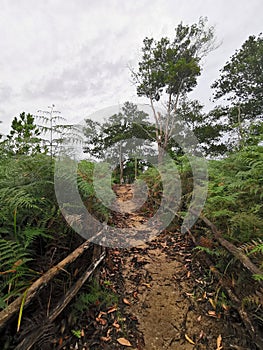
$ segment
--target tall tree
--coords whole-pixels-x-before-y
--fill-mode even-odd
[[[139,153],[142,153],[142,147],[144,152],[149,151],[149,138],[151,135],[149,132],[150,124],[148,120],[148,116],[145,112],[138,110],[138,107],[132,103],[126,102],[120,112],[109,117],[104,123],[99,123],[86,118],[86,127],[84,131],[87,146],[85,147],[84,151],[97,158],[102,158],[110,160],[118,161],[119,166],[120,182],[123,182],[124,164],[130,157],[134,158],[134,166],[137,167],[138,158],[137,157]]]
[[[48,151],[51,157],[51,159],[59,152],[60,148],[64,143],[68,141],[73,142],[82,142],[78,128],[76,125],[66,124],[66,119],[60,116],[61,112],[54,109],[56,105],[52,104],[51,106],[48,106],[48,110],[39,110],[36,118],[42,122],[38,127],[44,137],[44,134],[47,138],[43,139],[44,146]]]
[[[221,109],[222,116],[226,116],[230,130],[234,131],[238,136],[238,142],[239,146],[244,145],[251,137],[251,133],[258,134],[262,128],[263,104],[263,38],[261,33],[257,36],[249,36],[240,49],[235,52],[235,53],[220,71],[221,73],[220,78],[211,85],[215,90],[214,97],[216,100],[224,97],[229,104]]]
[[[5,141],[2,141],[3,136],[4,135],[0,133],[0,151],[1,159],[4,155],[5,151]],[[0,125],[2,122],[3,121],[0,121]]]
[[[207,113],[203,112],[203,108],[204,106],[200,104],[198,100],[190,100],[186,98],[181,100],[180,107],[179,105],[177,114],[179,117],[177,123],[181,124],[180,125],[180,129],[183,133],[187,134],[187,130],[192,130],[198,142],[197,148],[204,153],[211,156],[225,153],[227,149],[225,145],[222,141],[222,138],[225,132],[225,126],[219,121],[214,116],[211,112]]]
[[[30,155],[41,152],[41,144],[40,131],[35,122],[34,116],[28,113],[22,112],[19,117],[20,118],[15,117],[12,122],[11,127],[11,131],[7,137],[6,144],[8,149],[10,153],[25,155],[25,154]]]
[[[142,54],[142,58],[139,64],[138,71],[132,71],[132,76],[137,88],[137,94],[149,98],[155,120],[155,139],[158,145],[159,161],[162,161],[164,154],[167,149],[171,138],[175,129],[176,118],[181,99],[185,97],[197,84],[197,78],[201,72],[201,62],[202,58],[215,48],[214,27],[206,27],[207,19],[200,18],[199,22],[190,26],[180,23],[175,29],[175,37],[172,41],[166,37],[156,40],[146,37],[143,42]],[[160,100],[165,107],[165,113],[162,114],[156,110],[155,103]]]

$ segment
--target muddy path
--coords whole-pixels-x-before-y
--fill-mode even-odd
[[[175,231],[171,232],[165,231],[156,238],[135,248],[119,251],[118,256],[121,261],[121,269],[123,284],[123,295],[128,304],[127,310],[138,322],[138,330],[143,336],[143,345],[138,346],[137,349],[153,350],[166,349],[210,349],[218,350],[225,349],[254,349],[242,323],[237,314],[227,303],[222,300],[220,307],[215,302],[218,298],[220,290],[209,273],[195,257],[193,249],[193,244],[190,238]],[[122,212],[131,211],[132,185],[119,186],[115,189]],[[140,225],[145,219],[141,214],[135,211],[125,216],[125,225],[140,230]]]

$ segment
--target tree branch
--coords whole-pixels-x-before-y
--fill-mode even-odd
[[[78,258],[81,254],[90,247],[90,242],[87,240],[64,259],[45,273],[38,279],[28,288],[26,297],[24,303],[24,308],[28,304],[38,291],[42,288],[56,275],[68,264],[72,262]],[[6,322],[8,320],[16,313],[17,313],[23,300],[24,296],[22,295],[15,300],[6,308],[0,312],[0,328],[2,328]]]
[[[38,325],[37,329],[30,334],[26,336],[23,340],[14,350],[30,350],[32,347],[43,334],[46,328],[45,326],[51,323],[56,319],[69,303],[78,292],[83,285],[86,281],[94,272],[99,265],[103,260],[106,255],[105,249],[97,260],[92,263],[78,280],[69,290],[64,297],[56,306],[52,311],[50,315],[41,323],[43,324]]]

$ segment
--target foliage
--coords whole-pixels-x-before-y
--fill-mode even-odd
[[[187,138],[188,130],[190,130],[194,133],[197,143],[194,147],[195,151],[199,151],[206,155],[213,155],[224,154],[228,149],[222,141],[222,137],[225,133],[226,129],[225,125],[215,118],[211,112],[207,113],[203,113],[203,106],[196,100],[190,100],[186,97],[181,99],[180,104],[177,109],[177,118],[174,124],[175,128],[178,129],[177,133],[180,134],[180,139],[184,140],[186,137],[187,148],[191,151],[191,136]],[[172,152],[175,152],[175,160],[181,154],[183,153],[179,144],[175,145],[176,143],[173,138],[169,143],[169,147]],[[178,140],[178,137],[174,138]]]
[[[84,203],[90,212],[94,215],[101,221],[107,221],[109,214],[109,210],[103,205],[98,197],[98,192],[102,192],[103,200],[105,204],[105,202],[110,203],[114,198],[113,192],[112,192],[110,187],[107,187],[107,190],[105,190],[105,182],[104,178],[100,179],[96,178],[96,192],[93,184],[94,174],[94,163],[84,160],[79,162],[78,167],[78,174],[77,181],[78,187]],[[108,169],[104,167],[106,165],[102,163],[96,166],[100,167],[103,175]]]
[[[112,115],[103,123],[95,122],[89,119],[86,119],[86,126],[84,130],[87,145],[83,151],[97,158],[106,160],[112,164],[117,164],[115,174],[116,178],[119,178],[120,183],[124,181],[124,172],[125,164],[130,161],[135,161],[140,162],[140,158],[144,155],[148,154],[151,150],[150,145],[149,138],[153,138],[151,134],[151,127],[148,120],[148,116],[145,112],[138,110],[138,107],[131,103],[125,102],[120,113]],[[128,176],[133,179],[134,179],[134,176]]]
[[[109,307],[117,303],[118,302],[118,298],[110,289],[105,286],[100,285],[95,279],[90,283],[89,288],[89,292],[87,293],[83,293],[79,295],[76,301],[72,306],[72,310],[74,314],[83,312],[93,305],[100,305],[102,309],[103,306]]]
[[[64,144],[69,142],[73,143],[82,142],[81,137],[77,126],[65,123],[66,119],[60,116],[60,112],[54,110],[55,105],[53,103],[52,106],[48,106],[49,110],[45,111],[39,110],[36,119],[41,123],[38,127],[40,131],[42,136],[42,141],[44,149],[51,155],[51,158],[59,153],[60,149]],[[48,137],[44,139],[43,137]]]
[[[7,302],[24,292],[25,289],[33,278],[36,278],[36,273],[32,269],[32,260],[39,259],[39,250],[45,252],[45,247],[52,240],[71,231],[64,221],[57,204],[54,190],[53,167],[49,156],[45,154],[37,154],[30,156],[24,155],[20,155],[8,157],[3,160],[0,165],[0,199],[1,203],[0,220],[0,250],[1,262],[0,285],[0,299],[2,307],[5,307]],[[93,187],[91,186],[93,164],[82,162],[79,167],[78,183],[80,189],[80,193],[85,199],[85,203],[89,207],[104,219],[106,214],[105,209],[98,201],[95,196]]]
[[[249,146],[225,159],[214,161],[210,161],[210,170],[209,193],[205,209],[206,215],[214,220],[216,225],[237,242],[246,242],[254,238],[259,237],[263,228],[262,214],[263,216],[262,195],[262,191],[263,179],[262,175],[263,165],[263,150],[261,146]]]
[[[137,92],[139,96],[145,96],[153,100],[159,100],[164,91],[171,97],[176,96],[180,93],[190,92],[197,83],[197,77],[200,73],[201,69],[200,64],[200,59],[212,49],[214,44],[214,27],[206,28],[206,19],[200,18],[198,23],[190,26],[180,23],[175,29],[175,37],[172,42],[168,37],[161,38],[159,41],[146,37],[143,42],[144,46],[142,50],[143,54],[142,59],[139,63],[139,67],[138,72],[133,72],[133,77],[137,87]]]
[[[82,331],[80,330],[71,330],[72,334],[78,338],[79,340],[81,337],[81,335]]]
[[[13,241],[4,239],[0,239],[0,251],[1,261],[0,284],[0,309],[5,308],[8,302],[19,295],[25,289],[28,284],[28,277],[33,276],[26,264],[29,260],[30,262],[29,254],[25,247],[18,242]]]
[[[1,260],[5,263],[1,267],[6,271],[10,270],[10,273],[5,273],[0,283],[0,292],[5,301],[22,293],[35,273],[29,269],[28,263],[36,256],[33,249],[33,243],[38,239],[49,239],[50,235],[48,229],[55,220],[56,215],[55,204],[55,199],[49,157],[44,154],[36,154],[29,157],[28,155],[13,156],[5,159],[0,166],[0,199],[1,203],[0,222],[1,248]],[[5,248],[8,253],[4,253]]]
[[[251,36],[245,41],[240,50],[237,50],[235,53],[220,71],[222,76],[211,86],[216,89],[215,98],[219,98],[223,96],[226,96],[228,100],[236,102],[242,102],[247,101],[247,103],[258,102],[255,104],[253,103],[253,113],[257,115],[261,113],[262,109],[263,91],[262,93],[263,70],[263,64],[262,60],[263,52],[263,38],[261,33],[257,38],[255,36]]]
[[[30,159],[26,156],[12,157],[7,159],[0,167],[0,199],[2,204],[2,208],[0,217],[2,229],[2,233],[16,239],[23,236],[23,229],[29,226],[33,226],[39,229],[45,227],[50,219],[48,215],[52,213],[55,201],[55,196],[53,188],[52,171],[50,167],[49,157],[43,154],[36,154],[35,156],[31,156]]]
[[[139,62],[137,71],[132,71],[132,76],[137,88],[137,95],[149,98],[155,121],[155,140],[158,146],[159,161],[162,162],[165,151],[168,151],[170,141],[176,130],[176,124],[179,120],[178,108],[182,99],[197,85],[197,78],[201,72],[201,59],[210,51],[214,48],[214,27],[206,28],[207,19],[200,18],[199,22],[190,26],[180,23],[175,29],[175,36],[172,41],[166,37],[156,40],[146,37],[143,42],[142,55],[141,61]],[[154,104],[160,100],[166,111],[162,113],[157,110]]]
[[[179,170],[174,160],[170,160],[161,165],[157,168],[150,165],[147,170],[142,173],[139,178],[139,181],[143,181],[146,182],[148,189],[148,197],[146,202],[142,208],[151,216],[158,210],[160,206],[164,207],[163,213],[161,214],[160,219],[163,218],[165,220],[166,216],[168,217],[173,216],[173,211],[175,207],[178,208],[177,211],[181,211],[183,202],[182,200],[183,194],[180,187],[181,183],[180,178],[179,180],[180,172],[178,178],[175,174],[175,169]],[[175,214],[175,218],[177,221],[176,212]]]
[[[240,49],[235,52],[235,53],[220,71],[221,73],[220,77],[212,86],[215,90],[214,96],[216,100],[224,97],[229,101],[229,105],[217,109],[219,112],[221,109],[221,116],[227,118],[227,122],[230,130],[234,134],[238,135],[238,140],[234,141],[241,147],[247,144],[258,144],[262,139],[262,132],[263,92],[262,88],[263,74],[263,38],[261,33],[257,36],[249,36]],[[251,135],[256,137],[251,137]]]
[[[14,154],[27,155],[25,154],[33,155],[41,152],[41,144],[40,131],[35,123],[34,118],[31,114],[22,112],[19,117],[20,118],[15,117],[12,122],[11,126],[11,130],[5,142],[5,146],[7,150],[10,154]]]

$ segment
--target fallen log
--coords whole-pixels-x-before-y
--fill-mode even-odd
[[[52,311],[48,317],[40,324],[38,325],[36,330],[32,331],[32,333],[27,335],[16,347],[15,350],[30,350],[33,346],[45,332],[48,325],[50,325],[59,315],[65,308],[73,298],[78,292],[80,288],[81,288],[88,278],[90,278],[96,269],[103,260],[106,255],[105,249],[103,251],[96,261],[93,262],[86,270],[83,274],[77,281],[69,290],[64,297]]]
[[[46,272],[38,279],[27,289],[26,296],[22,295],[15,300],[6,308],[0,312],[0,330],[4,325],[16,312],[17,314],[24,298],[24,307],[29,303],[38,291],[42,288],[56,275],[68,264],[72,262],[77,259],[81,255],[82,255],[84,251],[90,247],[90,241],[86,241],[77,248],[65,258],[55,266]]]
[[[259,349],[263,349],[263,340],[261,336],[255,328],[249,316],[242,306],[242,304],[239,299],[225,281],[220,273],[213,265],[211,261],[207,264],[211,271],[216,277],[220,283],[227,293],[231,301],[235,307],[238,313],[250,335]],[[190,209],[192,213],[200,218],[211,230],[215,238],[219,243],[223,247],[229,252],[238,260],[242,263],[243,266],[247,269],[253,274],[262,274],[262,272],[257,266],[253,264],[251,260],[234,245],[223,237],[221,233],[217,229],[215,225],[208,219],[202,215],[198,215],[194,210]],[[193,238],[193,242],[196,246],[197,243],[191,231],[187,228],[188,235]],[[177,217],[183,219],[181,216],[176,213],[174,213]],[[259,285],[263,282],[258,281]],[[172,211],[169,207],[168,210]]]
[[[248,314],[242,305],[242,303],[230,286],[230,285],[229,281],[227,277],[222,275],[209,258],[209,257],[206,256],[205,263],[209,268],[209,269],[218,281],[221,286],[223,287],[229,298],[232,304],[232,305],[237,311],[241,319],[251,338],[256,345],[257,345],[258,349],[263,349],[263,340],[261,335],[258,329],[254,325]]]
[[[200,219],[209,227],[214,235],[214,238],[228,251],[237,259],[241,262],[243,266],[247,269],[253,274],[262,274],[263,272],[262,270],[258,268],[255,264],[252,263],[248,256],[243,253],[233,244],[224,238],[220,232],[218,231],[216,227],[212,222],[202,215],[200,215]],[[191,211],[195,214],[195,213],[192,209]]]
[[[221,275],[219,271],[215,268],[210,261],[209,267],[211,272],[215,275],[219,282],[227,293],[231,301],[235,307],[238,313],[250,335],[259,349],[263,349],[263,340],[261,336],[255,328],[249,316],[243,307],[239,299],[232,290],[229,286],[229,284],[225,282],[225,277]],[[261,270],[251,262],[251,260],[234,245],[223,237],[221,233],[217,229],[215,225],[208,219],[200,214],[200,219],[209,227],[214,235],[214,238],[228,251],[237,259],[241,262],[243,266],[247,269],[253,274],[262,274]],[[196,213],[192,210],[193,214]]]
[[[252,263],[248,256],[243,253],[233,244],[224,238],[221,233],[217,230],[216,226],[208,219],[204,216],[199,214],[195,211],[193,209],[189,209],[195,216],[200,218],[211,230],[214,235],[214,238],[228,251],[237,259],[242,263],[244,267],[248,269],[251,273],[256,275],[259,274],[263,274],[263,271],[256,266],[256,265]],[[180,215],[175,212],[168,207],[166,208],[171,212],[177,217],[181,219],[184,219]],[[190,236],[196,245],[196,241],[194,237],[188,228],[186,228],[187,231]],[[260,280],[259,282],[261,284],[263,284]]]

